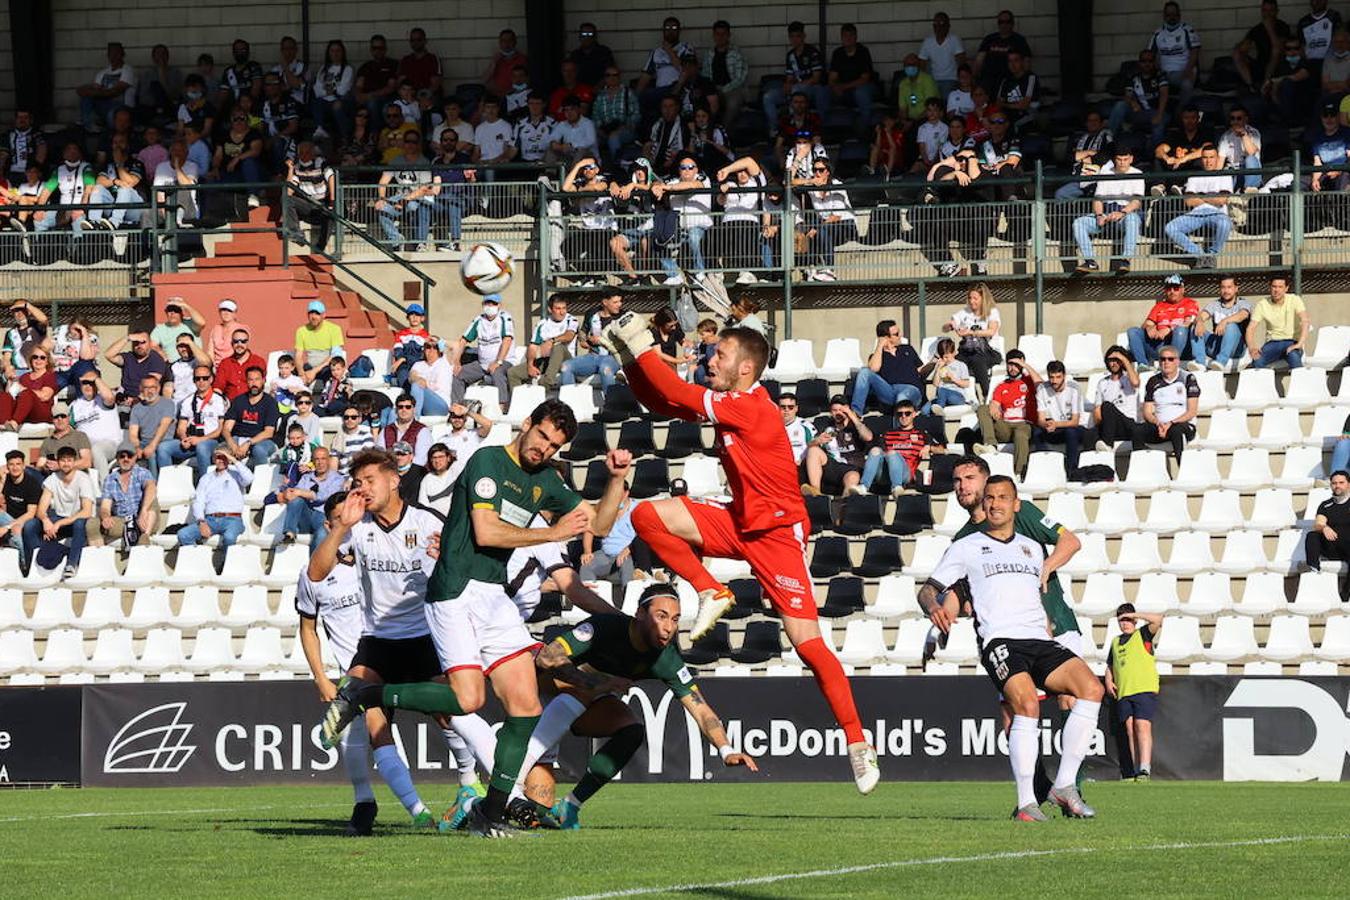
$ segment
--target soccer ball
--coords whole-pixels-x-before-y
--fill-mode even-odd
[[[513,277],[515,262],[511,253],[505,247],[495,243],[480,243],[474,245],[460,260],[460,272],[463,283],[470,290],[483,295],[499,293],[506,289]]]

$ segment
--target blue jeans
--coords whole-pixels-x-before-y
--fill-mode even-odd
[[[355,104],[351,95],[333,100],[325,100],[315,96],[311,102],[311,110],[316,126],[322,127],[328,132],[345,138],[351,133]],[[383,121],[383,115],[373,121]]]
[[[870,81],[841,95],[840,101],[856,109],[857,115],[855,131],[863,133],[870,133],[873,117],[872,107],[876,96],[876,85]]]
[[[83,518],[58,529],[55,541],[48,541],[43,534],[41,520],[35,516],[24,524],[22,531],[22,545],[30,556],[28,564],[31,569],[33,558],[41,547],[53,543],[59,544],[63,539],[69,539],[66,555],[66,565],[78,566],[87,540],[86,526],[88,521]]]
[[[1256,368],[1261,368],[1269,366],[1282,359],[1287,361],[1289,368],[1300,368],[1303,363],[1303,350],[1289,351],[1296,342],[1292,340],[1268,340],[1261,347],[1258,355],[1252,360],[1251,367]]]
[[[1178,355],[1182,355],[1191,342],[1191,328],[1174,328],[1170,335],[1164,339],[1149,338],[1142,327],[1134,327],[1127,330],[1127,334],[1130,351],[1137,365],[1146,365],[1158,360],[1161,350],[1165,346],[1170,346],[1177,351]]]
[[[205,440],[197,442],[192,449],[186,449],[178,439],[163,439],[156,451],[156,464],[160,469],[188,460],[193,460],[198,478],[210,468],[212,455],[218,443],[218,440]]]
[[[1262,177],[1260,173],[1243,176],[1240,180],[1242,187],[1246,189],[1260,187]],[[1263,166],[1259,154],[1247,156],[1244,160],[1242,168],[1258,170]]]
[[[310,546],[317,547],[327,534],[322,510],[310,506],[309,501],[302,498],[296,498],[289,501],[286,505],[283,517],[283,532],[294,534],[310,534],[314,536]]]
[[[785,93],[783,84],[778,84],[766,91],[762,96],[766,120],[771,134],[777,133],[778,120],[781,109],[789,102],[790,96]],[[831,92],[826,84],[799,84],[792,87],[792,93],[803,92],[810,98],[812,108],[823,119],[831,104]]]
[[[1223,366],[1244,353],[1243,340],[1245,332],[1242,324],[1231,324],[1224,327],[1221,333],[1211,333],[1201,336],[1192,336],[1191,349],[1194,360],[1203,365],[1211,358]]]
[[[956,388],[943,386],[936,389],[934,398],[923,406],[921,412],[926,415],[931,413],[931,408],[936,404],[945,407],[962,405],[968,402],[964,392]]]
[[[245,531],[242,516],[229,516],[207,515],[205,519],[211,534],[221,535],[221,547],[231,547]],[[194,521],[180,528],[176,534],[179,546],[189,546],[198,544],[203,540],[199,528],[199,523]]]
[[[1336,443],[1332,455],[1328,475],[1337,471],[1350,471],[1350,438],[1342,437]]]
[[[1188,255],[1199,256],[1206,255],[1219,256],[1232,229],[1232,221],[1225,210],[1221,210],[1215,207],[1197,207],[1194,211],[1179,216],[1167,223],[1164,229],[1167,236]],[[1191,233],[1205,229],[1212,230],[1208,250],[1203,249],[1188,238]]]
[[[855,379],[851,404],[854,411],[861,415],[865,412],[869,396],[874,394],[885,408],[890,410],[900,398],[908,398],[918,409],[923,403],[923,395],[919,388],[908,384],[891,384],[869,368],[862,368]]]
[[[1054,197],[1058,200],[1063,200],[1078,199],[1084,197],[1086,193],[1080,182],[1069,182],[1059,187],[1055,192]]]
[[[1117,100],[1108,118],[1108,128],[1118,137],[1121,133],[1121,126],[1128,120],[1133,132],[1148,131],[1151,145],[1161,142],[1164,136],[1167,119],[1164,115],[1158,123],[1153,122],[1154,111],[1150,110],[1133,111],[1124,100]]]
[[[4,546],[11,547],[19,551],[20,559],[24,559],[24,547],[23,534],[24,526],[19,526],[21,527],[12,531],[4,538]],[[6,512],[0,511],[0,527],[8,526],[16,520]]]
[[[883,460],[887,469],[892,489],[901,487],[909,482],[913,476],[906,459],[897,451],[883,452],[881,448],[875,446],[869,452],[865,460],[861,480],[861,486],[869,490],[880,472]]]
[[[575,385],[579,379],[599,374],[602,391],[606,391],[615,383],[619,365],[614,357],[606,353],[592,352],[570,358],[564,363],[559,376],[560,385]]]
[[[703,273],[705,266],[702,250],[702,243],[707,230],[702,227],[695,226],[681,229],[681,241],[672,247],[670,255],[662,255],[661,264],[667,275],[678,275],[678,265],[677,260],[681,244],[688,246],[692,260],[692,267],[696,273]]]
[[[278,448],[275,442],[271,440],[265,440],[260,442],[250,443],[248,449],[248,465],[253,468],[265,463],[278,452]]]
[[[1095,253],[1091,241],[1092,237],[1108,229],[1114,230],[1119,228],[1124,230],[1124,238],[1122,255],[1127,261],[1134,256],[1141,230],[1141,219],[1137,212],[1127,213],[1119,222],[1102,225],[1097,224],[1095,215],[1086,215],[1076,218],[1073,223],[1073,232],[1081,257],[1086,260],[1095,260]]]
[[[415,415],[419,417],[424,414],[436,416],[448,415],[449,405],[447,401],[433,390],[430,390],[421,384],[411,384],[408,389],[415,402]]]
[[[399,228],[400,220],[404,214],[412,214],[414,218],[414,228],[413,241],[417,243],[425,242],[430,228],[431,212],[436,198],[426,197],[404,201],[402,196],[387,198],[385,207],[377,211],[386,240],[393,243],[401,243],[404,239]],[[402,210],[394,208],[393,204],[401,202],[404,204]]]
[[[92,191],[90,202],[94,204],[138,204],[142,202],[139,194],[132,188],[118,186],[112,189],[98,184]],[[92,222],[107,218],[119,228],[129,220],[139,221],[142,211],[138,209],[106,209],[90,208],[87,219]]]
[[[221,170],[221,182],[226,183],[238,183],[257,184],[265,180],[260,157],[250,157],[241,160],[232,171],[226,170],[222,165]],[[247,189],[251,193],[259,189],[252,187]]]
[[[451,241],[459,241],[461,237],[465,200],[462,190],[455,185],[442,186],[442,193],[436,196],[434,200],[434,208],[439,211],[444,210],[449,226]]]
[[[111,126],[112,115],[122,104],[123,96],[119,95],[112,97],[102,98],[80,97],[81,121],[86,129],[96,126],[100,128]]]

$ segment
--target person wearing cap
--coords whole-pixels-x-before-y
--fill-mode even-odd
[[[344,348],[345,336],[337,324],[325,319],[326,308],[323,302],[317,299],[308,302],[305,323],[297,328],[295,334],[295,358],[300,367],[300,375],[308,383],[313,381],[334,356],[346,356]]]
[[[56,455],[56,465],[43,481],[43,490],[37,506],[36,516],[23,525],[23,543],[43,568],[54,569],[65,557],[64,579],[74,574],[88,540],[88,528],[93,517],[95,493],[93,480],[87,472],[76,468],[77,454],[73,447],[63,446]]]
[[[120,367],[119,402],[134,404],[140,393],[140,386],[146,377],[155,376],[162,384],[169,376],[169,366],[166,356],[153,346],[149,333],[142,327],[132,326],[127,335],[113,343],[104,353],[104,360]],[[179,354],[174,350],[170,358],[177,359]]]
[[[116,447],[116,467],[105,476],[99,505],[98,530],[105,543],[126,538],[126,546],[143,544],[148,536],[154,533],[158,521],[157,482],[148,469],[136,464],[138,453],[134,444],[125,441]]]
[[[1330,171],[1313,171],[1308,178],[1308,186],[1313,192],[1324,193],[1347,190],[1350,186],[1350,180],[1347,176],[1347,164],[1350,160],[1350,128],[1345,127],[1333,103],[1322,106],[1320,120],[1321,129],[1305,140],[1314,167],[1329,167]]]
[[[390,378],[394,384],[406,387],[407,373],[413,365],[423,359],[423,347],[430,336],[426,328],[426,309],[421,302],[413,302],[404,309],[408,324],[394,333]]]
[[[415,417],[415,401],[410,394],[402,394],[394,402],[394,420],[381,430],[376,442],[380,449],[393,451],[396,444],[407,443],[412,449],[412,461],[423,466],[426,461],[426,455],[431,443],[431,431]]]
[[[582,101],[575,95],[568,95],[562,102],[562,119],[554,124],[551,131],[546,160],[567,165],[580,158],[599,158],[599,142],[594,122],[582,114]]]
[[[494,424],[492,420],[482,414],[480,410],[461,404],[453,404],[448,413],[449,432],[442,433],[440,440],[453,456],[453,461],[449,471],[449,478],[455,479],[489,435]],[[470,419],[474,424],[469,428]]]
[[[568,300],[564,294],[553,294],[548,301],[548,315],[539,320],[526,348],[525,359],[508,369],[508,384],[511,389],[532,380],[548,389],[557,386],[563,367],[577,352],[577,336],[581,326],[578,321],[568,310]]]
[[[78,396],[69,404],[69,423],[74,430],[85,435],[90,444],[93,464],[100,477],[107,476],[116,450],[124,437],[114,392],[99,376],[97,372],[90,372],[81,376],[78,382]]]
[[[233,353],[233,347],[231,341],[235,331],[240,330],[250,334],[252,329],[237,318],[238,304],[233,298],[222,298],[217,305],[218,321],[208,330],[204,348],[209,355],[211,365],[216,366]]]
[[[823,144],[818,142],[814,132],[808,128],[797,129],[791,137],[791,145],[786,153],[784,161],[784,178],[789,181],[798,180],[808,180],[812,178],[812,169],[814,161],[828,159],[828,154]]]
[[[1127,330],[1128,344],[1136,365],[1141,368],[1150,367],[1159,357],[1163,346],[1169,346],[1181,354],[1188,351],[1193,338],[1193,327],[1199,314],[1198,304],[1185,294],[1185,285],[1181,274],[1171,274],[1164,279],[1164,296],[1151,309],[1142,325]]]
[[[150,332],[150,341],[165,359],[176,356],[175,341],[179,335],[186,334],[194,338],[202,333],[206,325],[204,317],[189,303],[183,298],[175,296],[167,299],[164,308],[164,321],[156,325]]]
[[[662,97],[659,103],[659,116],[653,124],[647,141],[642,148],[643,156],[652,161],[654,167],[662,174],[668,173],[674,160],[687,144],[687,135],[685,126],[679,114],[679,102],[675,97],[668,95]]]
[[[776,126],[775,155],[784,155],[790,145],[798,147],[798,159],[803,156],[799,145],[809,141],[813,145],[818,145],[822,124],[819,115],[810,109],[807,97],[801,93],[793,95],[789,102],[788,107],[779,118]],[[784,177],[792,177],[786,171]],[[793,170],[800,173],[800,168]],[[804,177],[809,177],[808,171]]]
[[[213,377],[209,366],[199,365],[193,372],[194,393],[180,402],[174,437],[161,442],[156,452],[156,464],[159,469],[192,459],[199,478],[211,465],[211,454],[217,445],[224,417],[228,408],[228,401],[212,387]]]
[[[767,88],[762,96],[767,125],[771,129],[777,126],[780,108],[794,95],[799,94],[808,97],[816,112],[822,115],[828,110],[831,100],[830,92],[826,82],[825,60],[819,49],[813,45],[806,43],[805,26],[801,21],[792,21],[787,27],[789,47],[785,55],[784,80]]]
[[[248,388],[246,372],[252,368],[261,368],[265,373],[267,363],[261,356],[250,349],[250,333],[243,329],[236,328],[231,336],[232,353],[220,362],[215,371],[214,386],[227,400],[231,400],[245,393]]]
[[[220,535],[220,547],[227,548],[233,545],[244,532],[245,495],[253,480],[253,474],[243,462],[238,461],[222,446],[216,446],[211,454],[211,468],[203,474],[196,487],[191,506],[192,521],[178,530],[177,541],[180,546],[190,546],[206,541],[213,535]]]
[[[1152,721],[1156,712],[1160,683],[1155,652],[1156,645],[1164,620],[1160,614],[1137,612],[1133,604],[1127,602],[1120,605],[1115,613],[1121,631],[1109,646],[1106,667],[1106,690],[1116,701],[1117,714],[1126,731],[1135,780],[1148,780],[1151,773],[1151,760],[1153,744]]]
[[[513,319],[510,313],[501,309],[502,298],[497,293],[483,296],[481,311],[452,346],[450,355],[453,377],[450,399],[452,403],[462,403],[467,385],[482,382],[495,384],[498,391],[500,404],[504,410],[509,404],[510,394],[507,376],[515,340]],[[460,362],[468,343],[477,343],[477,360],[466,364]],[[420,461],[425,462],[424,452]]]
[[[64,447],[71,447],[76,452],[75,468],[80,471],[87,471],[93,468],[92,446],[88,436],[82,432],[74,430],[71,424],[69,410],[58,409],[54,411],[52,420],[53,430],[39,445],[38,454],[34,464],[39,471],[46,473],[56,470],[60,450]]]
[[[606,69],[614,66],[614,55],[609,47],[599,42],[597,38],[597,28],[593,22],[583,22],[578,27],[578,46],[569,53],[568,58],[576,66],[578,79],[585,84],[598,85],[603,82]]]

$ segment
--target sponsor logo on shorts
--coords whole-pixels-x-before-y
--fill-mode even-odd
[[[805,586],[797,579],[781,574],[774,574],[774,580],[777,585],[787,591],[801,593],[805,593]]]

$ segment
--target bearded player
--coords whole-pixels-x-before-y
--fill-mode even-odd
[[[877,756],[863,731],[850,686],[839,661],[821,637],[806,555],[809,520],[798,486],[797,467],[777,406],[758,380],[768,362],[769,346],[762,334],[747,328],[724,329],[708,366],[710,389],[682,381],[655,351],[653,334],[641,318],[629,312],[606,327],[601,336],[624,364],[625,378],[639,400],[656,414],[713,423],[718,451],[733,500],[727,505],[681,497],[647,501],[636,508],[631,518],[638,534],[664,562],[699,592],[700,607],[690,635],[695,640],[707,634],[734,603],[733,593],[709,574],[700,556],[742,559],[749,563],[766,596],[782,618],[783,629],[803,661],[809,666],[847,741],[851,767],[860,793],[871,793],[880,778]]]

